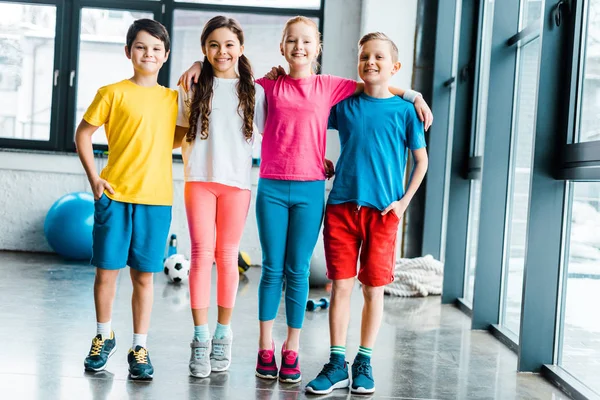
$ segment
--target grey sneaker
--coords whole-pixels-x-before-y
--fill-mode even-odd
[[[232,335],[229,336],[229,337],[221,339],[217,339],[213,337],[212,342],[212,349],[210,355],[210,362],[212,371],[216,372],[220,372],[225,371],[229,368],[231,361]]]
[[[190,345],[191,349],[191,354],[189,364],[190,375],[196,377],[200,378],[204,378],[209,376],[211,372],[211,364],[209,356],[210,352],[211,345],[211,341],[210,339],[206,341],[202,342],[194,338]]]

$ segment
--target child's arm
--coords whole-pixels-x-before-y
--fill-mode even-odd
[[[95,165],[92,142],[92,135],[99,127],[90,124],[84,120],[82,120],[79,125],[76,132],[75,139],[76,146],[79,157],[87,175],[95,199],[98,200],[102,195],[105,190],[114,195],[114,191],[108,182],[98,176]]]
[[[184,72],[180,77],[177,84],[178,86],[182,86],[186,93],[190,89],[192,85],[192,81],[197,84],[201,73],[202,66],[202,62],[196,60],[189,69]]]
[[[382,213],[382,216],[393,210],[399,218],[402,218],[409,204],[422,182],[428,168],[428,157],[426,148],[421,148],[413,151],[412,152],[415,167],[411,175],[408,187],[404,195],[401,199],[390,204]]]
[[[175,149],[181,147],[183,139],[184,139],[188,131],[188,128],[177,125],[176,124],[174,139],[173,145],[173,149]]]

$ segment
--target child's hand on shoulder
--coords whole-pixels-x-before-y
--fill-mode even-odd
[[[408,202],[402,199],[401,200],[395,201],[390,204],[382,213],[382,215],[385,215],[390,212],[394,212],[397,217],[401,220],[408,206]]]
[[[270,80],[275,80],[280,76],[285,76],[286,74],[285,69],[280,65],[277,67],[273,67],[270,71],[266,73],[264,77]]]
[[[114,194],[114,191],[110,184],[105,180],[101,178],[98,176],[96,179],[91,182],[91,186],[95,200],[99,200],[106,189],[110,194]]]

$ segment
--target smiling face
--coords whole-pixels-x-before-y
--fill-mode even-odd
[[[233,31],[225,27],[213,30],[208,36],[205,42],[202,46],[202,50],[213,68],[214,75],[221,78],[233,79],[237,76],[235,69],[239,58],[243,52],[243,48],[238,37]]]
[[[358,72],[360,77],[365,83],[372,84],[382,84],[387,82],[400,68],[400,63],[393,59],[391,42],[376,39],[365,42],[360,48],[358,66]]]
[[[287,27],[280,47],[283,55],[290,66],[290,71],[298,71],[308,69],[309,71],[319,52],[319,41],[318,32],[315,27],[303,22],[297,22],[291,24]]]
[[[126,55],[132,62],[134,69],[138,74],[148,76],[157,74],[164,63],[168,58],[169,53],[165,49],[165,45],[162,40],[155,37],[147,32],[142,30],[136,36],[131,46],[131,51],[125,46]]]

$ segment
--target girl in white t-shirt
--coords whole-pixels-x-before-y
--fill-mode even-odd
[[[192,314],[194,322],[194,337],[191,344],[190,375],[205,378],[212,371],[226,371],[230,365],[232,337],[230,322],[239,281],[237,260],[239,246],[250,203],[252,148],[255,133],[262,132],[266,115],[265,91],[254,82],[250,62],[244,55],[244,35],[239,23],[233,18],[217,16],[207,22],[201,35],[201,44],[204,55],[201,77],[187,92],[180,87],[176,142],[181,142],[185,176],[185,202],[191,241],[191,266],[189,282]],[[213,259],[217,267],[217,288],[218,322],[212,339],[208,327],[208,313]]]

